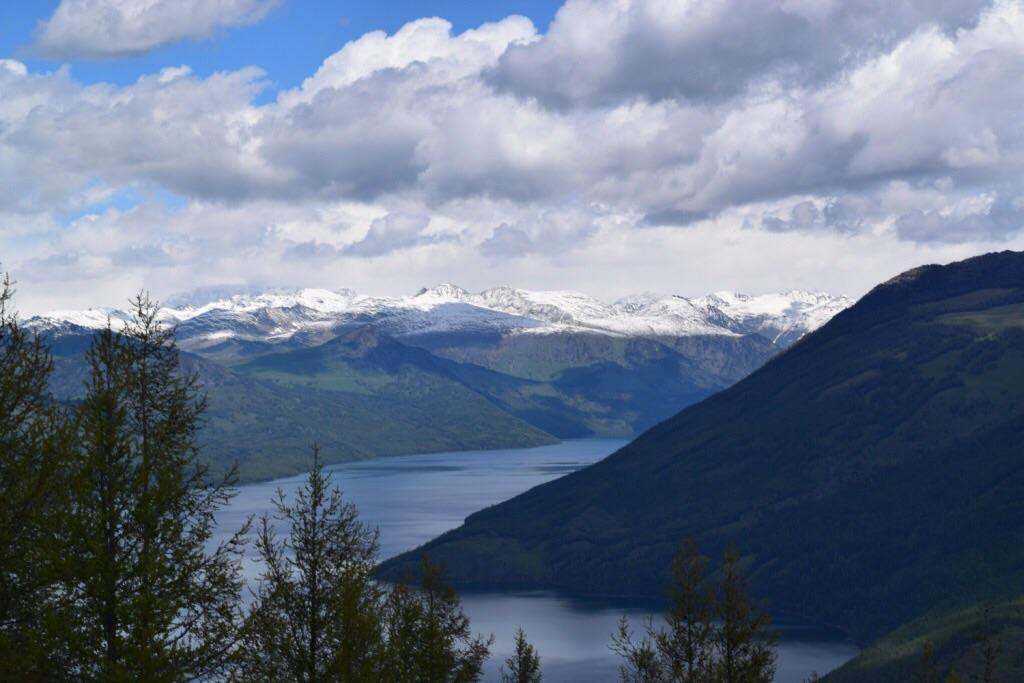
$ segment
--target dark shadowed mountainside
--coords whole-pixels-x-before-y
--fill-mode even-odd
[[[671,554],[683,539],[694,536],[708,556],[719,557],[725,544],[737,542],[757,588],[775,612],[795,614],[842,627],[864,643],[930,610],[1019,594],[1024,573],[1024,333],[1024,254],[1004,252],[949,265],[920,267],[888,281],[741,382],[658,425],[604,461],[471,516],[462,527],[382,566],[385,576],[410,571],[423,551],[445,564],[459,583],[554,586],[578,592],[659,595]]]

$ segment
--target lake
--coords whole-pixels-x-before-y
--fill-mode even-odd
[[[623,440],[571,440],[556,445],[530,449],[450,452],[385,458],[328,467],[335,483],[343,489],[346,499],[356,504],[364,522],[379,528],[382,559],[413,548],[462,523],[469,514],[599,460],[624,444]],[[558,683],[583,680],[598,683],[615,681],[618,661],[608,650],[609,636],[624,613],[639,630],[657,606],[630,601],[575,597],[552,591],[463,592],[463,604],[476,632],[496,635],[487,681],[496,680],[496,668],[510,652],[515,629],[522,626],[542,657],[544,681]],[[813,671],[823,674],[855,655],[858,650],[838,633],[811,625],[782,623],[777,683],[800,683]],[[217,515],[224,535],[239,527],[248,516],[271,510],[271,498],[279,487],[289,494],[303,483],[305,475],[243,486],[229,508]],[[247,577],[256,577],[259,567],[247,561]]]

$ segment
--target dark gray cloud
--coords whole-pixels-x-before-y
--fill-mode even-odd
[[[713,214],[709,211],[703,210],[693,210],[693,211],[673,209],[668,209],[649,213],[644,217],[643,224],[653,226],[663,226],[686,227],[698,222],[712,218]]]
[[[341,250],[342,254],[365,258],[381,256],[403,249],[455,240],[455,236],[445,235],[425,235],[424,231],[428,228],[430,220],[427,215],[394,213],[373,221],[365,237]]]
[[[417,157],[417,149],[431,129],[430,122],[419,113],[410,111],[400,103],[406,89],[414,89],[423,69],[419,64],[404,70],[388,69],[345,88],[326,88],[316,93],[311,100],[266,117],[253,132],[262,140],[261,155],[266,164],[284,174],[282,192],[291,195],[317,195],[329,198],[342,197],[366,200],[412,187],[427,163]]]
[[[81,254],[71,249],[50,254],[44,257],[29,259],[18,264],[17,277],[20,281],[31,282],[39,280],[60,282],[62,283],[82,276]]]
[[[489,237],[480,243],[479,252],[491,260],[510,259],[533,254],[555,255],[567,252],[587,244],[599,231],[595,216],[576,207],[568,207],[527,216],[514,224],[504,223],[495,228]]]
[[[334,246],[310,240],[298,243],[290,246],[286,248],[283,254],[283,259],[296,262],[316,264],[329,262],[337,258],[341,255],[341,250]]]
[[[486,257],[495,259],[520,257],[534,252],[538,247],[525,230],[506,224],[502,224],[496,228],[492,234],[479,245],[480,252]]]
[[[956,243],[989,240],[1000,240],[1024,230],[1024,197],[1012,199],[999,197],[987,207],[972,211],[959,211],[948,213],[937,210],[917,210],[900,216],[895,225],[896,232],[900,239],[920,243],[934,242],[945,243]]]
[[[704,2],[680,2],[596,0],[568,0],[541,41],[511,46],[488,76],[498,87],[560,107],[577,104],[608,105],[638,96],[653,101],[681,98],[701,103],[732,97],[767,81],[800,87],[818,83],[889,49],[922,26],[935,25],[948,32],[973,25],[987,0],[902,0],[880,3],[870,0],[848,0],[832,3],[782,2],[767,0],[711,0]]]
[[[811,201],[803,201],[793,206],[788,219],[771,216],[764,218],[762,222],[762,227],[770,232],[807,231],[819,229],[825,224],[823,212]]]

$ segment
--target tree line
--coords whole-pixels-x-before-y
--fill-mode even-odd
[[[315,446],[307,481],[290,501],[279,490],[271,513],[250,520],[224,540],[215,540],[216,514],[232,499],[237,473],[212,478],[196,445],[206,403],[196,375],[183,369],[172,331],[159,325],[158,306],[142,293],[133,302],[133,315],[122,330],[97,331],[88,351],[84,398],[68,406],[52,400],[47,387],[55,364],[40,338],[20,326],[12,307],[13,288],[6,278],[0,285],[0,680],[77,681],[241,681],[459,683],[481,680],[494,638],[474,634],[456,593],[440,568],[425,558],[418,581],[391,585],[375,580],[379,539],[332,483]],[[662,629],[651,624],[638,642],[624,620],[609,646],[621,655],[623,682],[760,683],[774,677],[775,652],[766,611],[751,603],[736,551],[728,551],[716,585],[705,575],[706,563],[691,543],[674,561],[670,611]],[[504,683],[536,683],[542,678],[540,657],[521,629],[499,675]],[[252,589],[247,588],[241,565],[248,544],[262,569]]]

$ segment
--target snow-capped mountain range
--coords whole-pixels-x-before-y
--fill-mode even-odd
[[[170,301],[161,312],[165,323],[178,326],[178,336],[185,347],[204,347],[229,340],[275,342],[319,339],[350,327],[371,324],[389,334],[403,338],[442,333],[548,334],[561,333],[593,333],[625,337],[740,336],[757,333],[777,345],[787,346],[853,303],[849,297],[800,291],[752,296],[723,291],[694,299],[676,295],[640,294],[608,303],[573,291],[536,291],[499,287],[473,293],[454,285],[444,284],[404,297],[382,297],[362,295],[350,290],[308,289],[227,295],[191,296]],[[82,328],[101,328],[110,320],[116,327],[129,317],[124,310],[96,308],[78,311],[57,311],[25,321],[31,327],[56,334]]]

